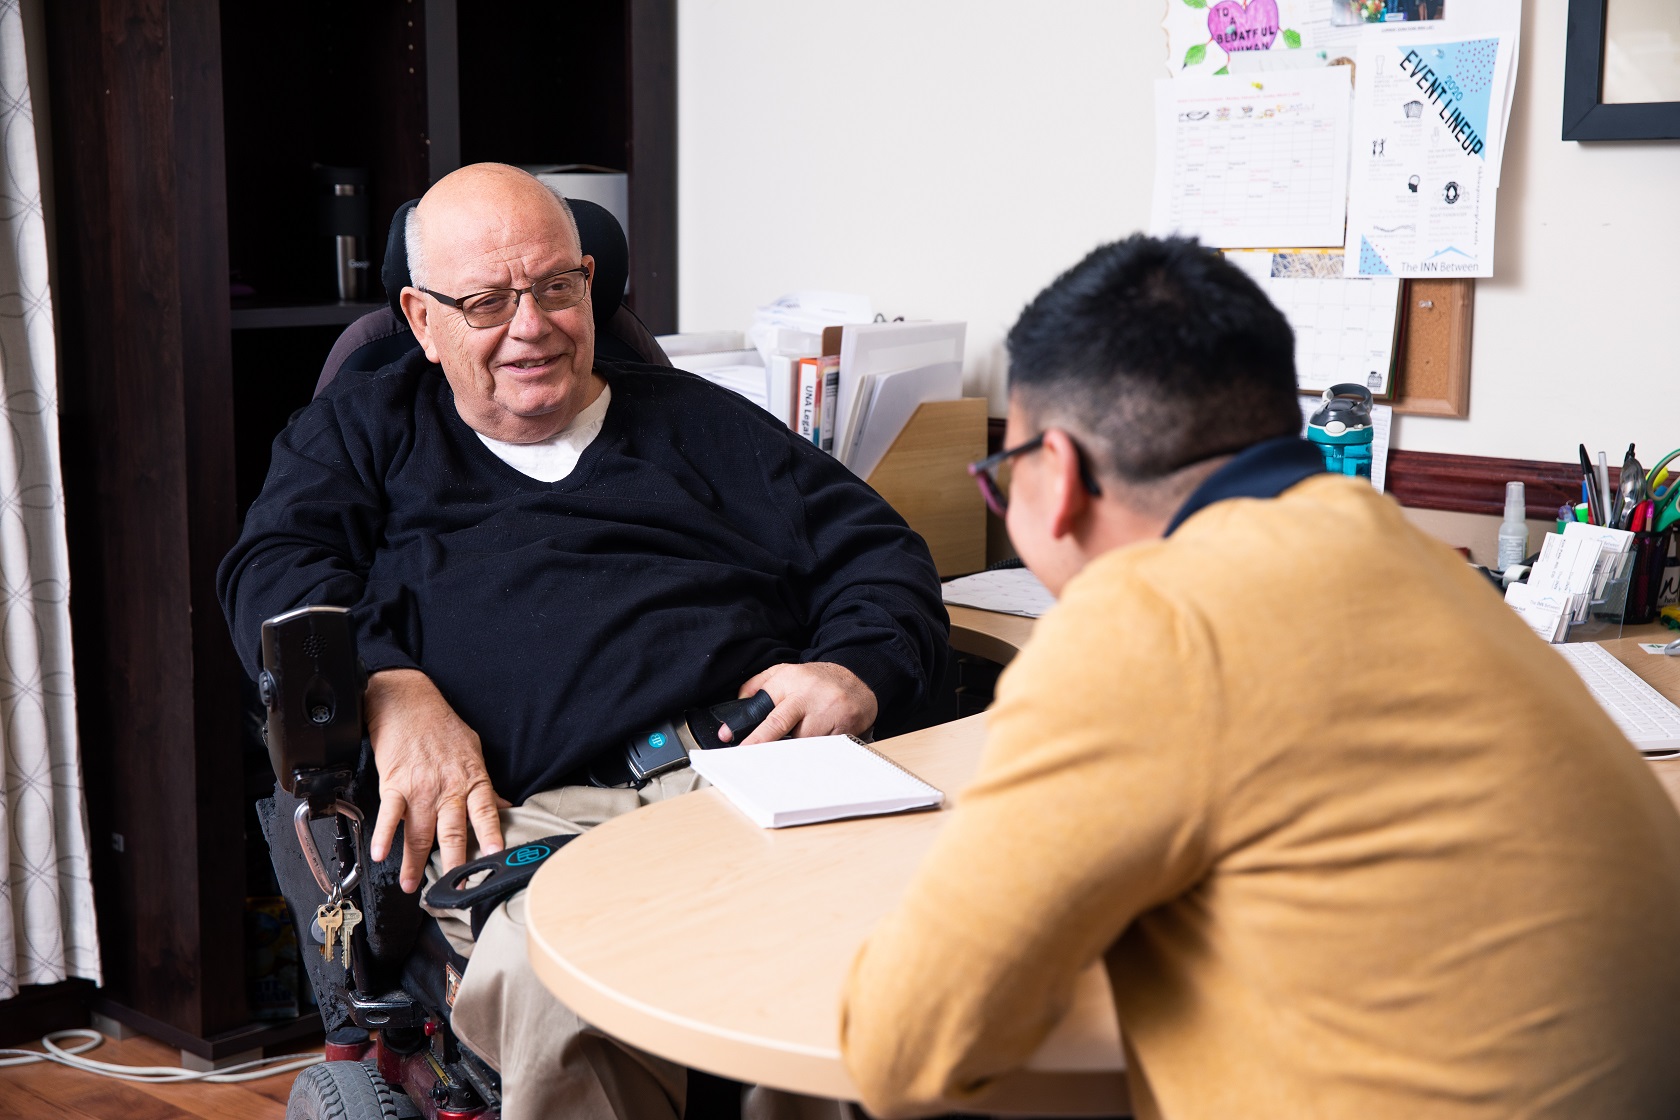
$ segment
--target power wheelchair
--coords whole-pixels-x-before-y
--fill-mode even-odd
[[[303,963],[325,1027],[327,1061],[298,1075],[288,1108],[288,1120],[364,1120],[424,1117],[428,1120],[495,1120],[500,1114],[500,1081],[494,1070],[458,1044],[450,1028],[450,1009],[469,960],[456,953],[437,924],[398,883],[401,840],[383,863],[371,861],[364,824],[377,816],[377,776],[363,731],[361,670],[346,612],[335,608],[302,608],[265,624],[260,698],[264,709],[264,737],[277,780],[274,795],[256,806],[280,889],[292,913]],[[572,200],[583,250],[596,259],[594,311],[599,355],[670,365],[649,332],[621,301],[629,266],[625,238],[611,213],[588,202]],[[403,233],[411,201],[394,214],[382,275],[390,304],[364,316],[344,332],[321,373],[316,395],[341,373],[376,370],[417,346],[395,298],[409,280]],[[525,885],[538,866],[571,837],[554,837],[469,863],[438,882],[427,901],[470,911],[474,935],[495,906]],[[739,1116],[740,1084],[691,1073],[687,1116],[715,1120]],[[346,902],[359,917],[327,960],[318,913],[347,914]],[[696,721],[714,732],[720,717],[708,711]]]

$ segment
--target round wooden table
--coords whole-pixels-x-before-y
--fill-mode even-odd
[[[608,821],[575,840],[536,874],[528,898],[530,952],[537,973],[554,993],[588,1022],[627,1042],[683,1064],[739,1080],[823,1097],[857,1099],[838,1052],[838,1008],[849,964],[874,923],[894,907],[940,825],[943,811],[836,822],[781,830],[761,829],[710,788]],[[1113,1116],[1129,1112],[1118,1028],[1107,980],[1098,965],[1083,976],[1074,1009],[1022,1074],[1002,1081],[985,1106],[991,1111]],[[878,743],[876,748],[947,793],[963,787],[977,770],[985,717],[977,716]]]
[[[628,1043],[689,1066],[747,1082],[818,1096],[857,1099],[839,1054],[838,1017],[843,982],[856,951],[874,924],[895,906],[941,824],[944,811],[856,820],[779,830],[760,829],[709,788],[608,821],[575,840],[536,874],[528,898],[530,952],[537,973],[554,993],[587,1021]],[[1118,1026],[1107,979],[1098,964],[1082,977],[1073,1009],[1022,1073],[1000,1081],[984,1105],[990,1112],[1112,1116],[1130,1112]],[[983,715],[876,743],[876,748],[949,795],[964,787],[976,772],[984,737]],[[1032,619],[952,607],[952,647],[1006,663],[1031,633]]]

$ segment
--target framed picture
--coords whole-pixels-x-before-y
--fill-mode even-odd
[[[1672,0],[1569,0],[1562,138],[1568,140],[1680,139],[1680,4]]]

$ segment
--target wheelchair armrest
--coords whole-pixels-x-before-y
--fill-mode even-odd
[[[325,899],[306,862],[292,821],[299,801],[277,786],[274,797],[257,802],[257,810],[281,891],[292,912],[303,964],[317,993],[323,1020],[328,1030],[351,1022],[342,966],[324,961],[308,931],[316,909]],[[368,978],[369,991],[395,985],[426,918],[417,895],[401,891],[399,878],[403,850],[401,825],[386,860],[373,863],[367,850],[368,836],[364,829],[362,850],[357,854],[364,870],[355,892],[364,918],[357,935],[364,937],[377,974]],[[370,749],[362,745],[346,796],[371,821],[378,815],[378,780]],[[322,856],[336,863],[335,822],[329,817],[311,821],[312,836]]]
[[[546,837],[484,856],[461,865],[444,874],[426,894],[426,904],[435,909],[464,909],[470,911],[472,933],[476,938],[494,907],[526,886],[539,867],[562,846],[575,838],[575,833]],[[475,883],[468,883],[476,876],[483,876]]]

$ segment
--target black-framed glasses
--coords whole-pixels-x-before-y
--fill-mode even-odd
[[[540,310],[551,312],[561,311],[582,303],[590,295],[588,266],[580,266],[548,275],[523,288],[499,288],[486,290],[460,297],[450,297],[423,287],[416,289],[459,311],[469,326],[478,329],[487,329],[503,325],[515,319],[520,297],[529,293]]]
[[[975,480],[988,508],[1000,518],[1006,515],[1008,503],[1008,487],[998,476],[999,470],[1015,457],[1035,451],[1042,447],[1046,433],[1042,433],[1012,448],[1008,448],[977,462],[968,465],[967,471]],[[1090,469],[1084,452],[1070,437],[1069,441],[1074,450],[1082,483],[1091,496],[1101,496],[1101,488]]]

